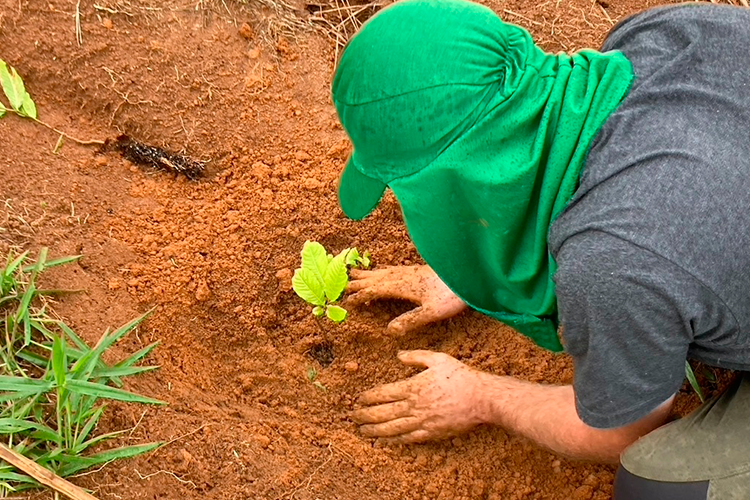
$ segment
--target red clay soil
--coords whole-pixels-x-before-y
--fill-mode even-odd
[[[205,178],[196,181],[132,164],[114,152],[99,154],[96,147],[76,145],[68,139],[58,154],[52,152],[59,135],[11,115],[0,120],[0,252],[49,246],[55,256],[82,253],[84,260],[48,275],[54,285],[87,290],[56,304],[56,311],[93,343],[106,327],[115,327],[153,307],[154,314],[139,331],[116,347],[122,356],[158,339],[162,343],[147,361],[162,368],[130,381],[128,388],[170,402],[162,408],[112,404],[101,430],[134,429],[120,444],[163,440],[171,443],[146,456],[113,464],[73,480],[103,499],[494,499],[610,499],[613,468],[566,461],[500,429],[483,428],[452,441],[394,448],[360,436],[348,416],[360,391],[413,374],[394,358],[398,350],[420,348],[444,351],[477,368],[539,382],[570,383],[573,374],[570,359],[539,350],[510,329],[473,312],[398,339],[384,335],[385,324],[409,305],[392,301],[353,311],[341,327],[317,320],[291,290],[290,279],[304,240],[318,240],[333,252],[352,246],[372,251],[375,266],[418,263],[420,259],[406,233],[397,204],[391,196],[364,223],[349,222],[337,207],[335,186],[350,149],[328,97],[336,47],[323,32],[292,25],[307,15],[303,5],[294,13],[271,1],[247,4],[236,0],[82,0],[79,7],[82,44],[77,42],[75,0],[0,0],[0,57],[17,68],[37,102],[41,119],[82,139],[106,139],[122,134],[209,162]],[[554,0],[538,4],[511,0],[489,3],[500,15],[529,29],[548,51],[597,47],[614,21],[658,2],[643,0]],[[680,412],[695,405],[697,399],[685,389],[679,399]],[[315,368],[326,392],[307,381],[309,367]]]

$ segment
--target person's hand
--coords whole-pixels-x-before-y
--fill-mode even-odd
[[[389,333],[402,334],[430,323],[449,318],[458,314],[468,306],[450,290],[439,278],[431,268],[425,265],[410,266],[388,267],[371,271],[352,269],[350,275],[352,279],[348,284],[347,291],[355,293],[347,298],[347,304],[357,305],[380,299],[402,299],[418,304],[416,308],[392,320],[387,327]]]
[[[468,430],[482,422],[480,416],[482,391],[481,384],[484,373],[471,368],[446,354],[423,350],[399,352],[399,360],[408,365],[426,367],[426,370],[408,379],[374,388],[361,394],[359,401],[364,407],[353,412],[351,419],[361,425],[360,430],[365,436],[386,438],[387,442],[412,443],[448,437]]]

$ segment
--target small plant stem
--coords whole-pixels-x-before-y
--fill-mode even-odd
[[[22,118],[28,118],[41,125],[80,145],[104,145],[105,141],[93,139],[89,140],[82,140],[72,136],[62,131],[47,123],[36,118],[20,114],[16,110],[9,108],[5,108],[5,111],[13,113]]]
[[[82,140],[74,137],[66,133],[61,131],[54,127],[38,119],[32,119],[37,123],[53,131],[74,142],[81,145],[103,145],[106,143],[104,141],[92,139],[90,140]]]

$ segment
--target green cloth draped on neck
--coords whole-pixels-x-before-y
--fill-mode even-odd
[[[349,43],[340,60],[333,83],[333,98],[339,117],[355,148],[340,181],[339,196],[342,209],[350,218],[363,219],[377,204],[388,185],[401,205],[407,229],[419,253],[449,287],[470,306],[519,330],[544,348],[559,352],[562,348],[557,333],[557,310],[553,279],[555,264],[547,249],[547,229],[574,193],[590,144],[606,119],[626,95],[633,79],[632,67],[622,53],[603,53],[587,50],[572,54],[547,54],[535,45],[527,30],[501,21],[490,9],[462,0],[404,0],[374,15]]]

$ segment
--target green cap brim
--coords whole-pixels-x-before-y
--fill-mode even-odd
[[[360,220],[366,217],[378,204],[386,188],[386,184],[379,180],[366,176],[359,171],[354,164],[352,158],[350,158],[341,176],[338,190],[339,196],[339,203],[346,216],[355,220]]]

